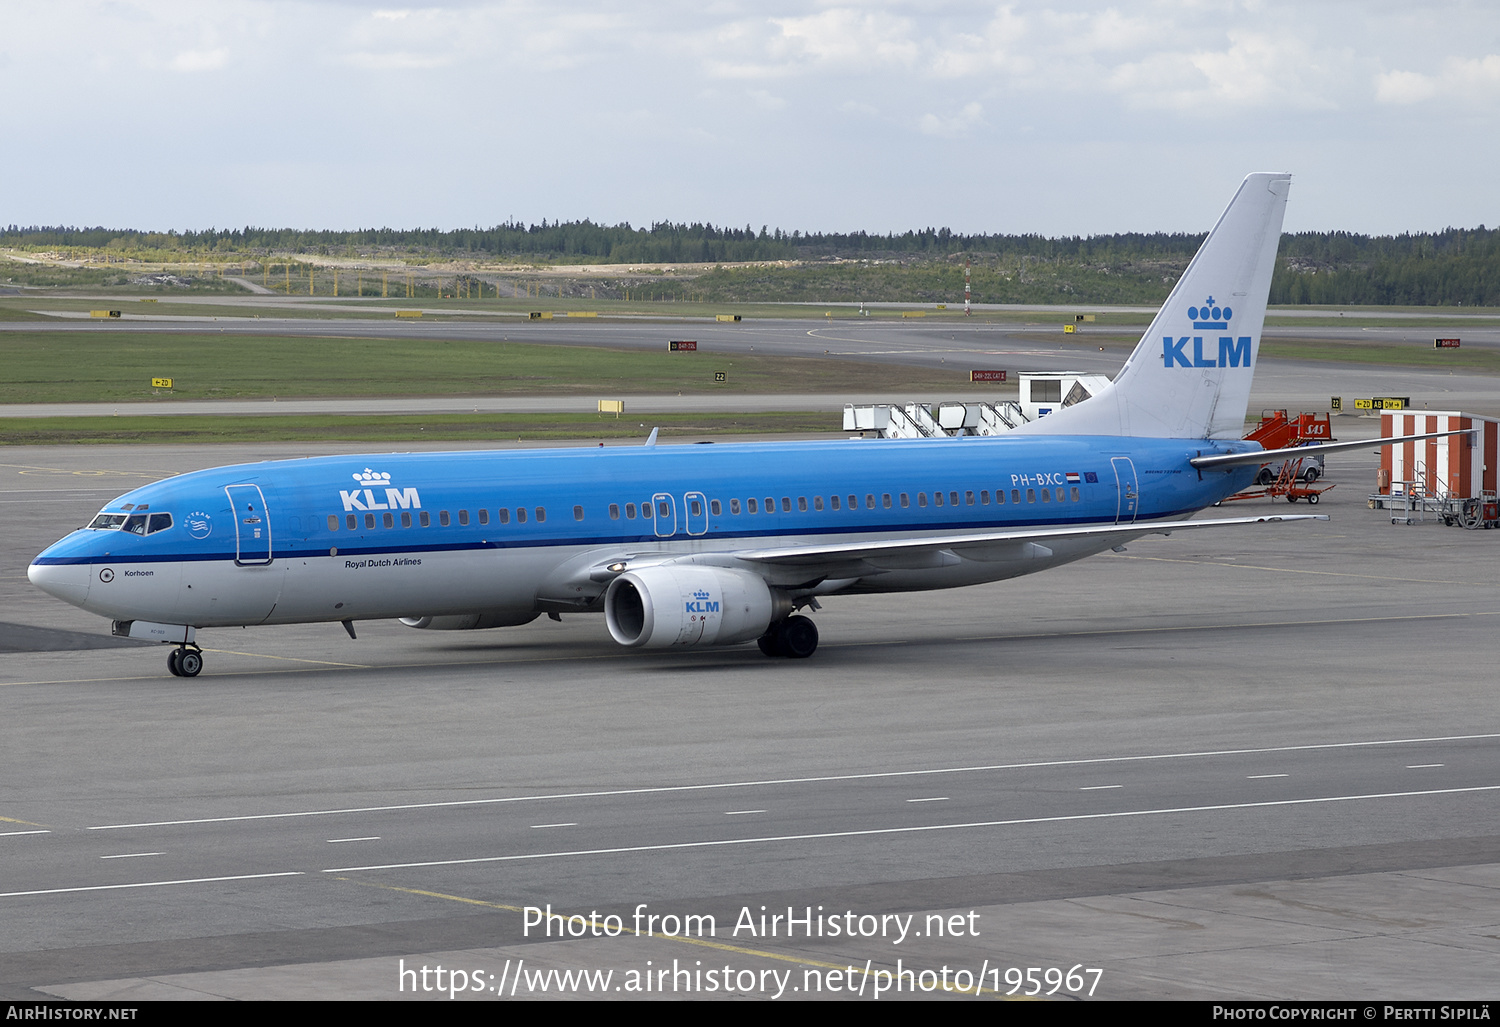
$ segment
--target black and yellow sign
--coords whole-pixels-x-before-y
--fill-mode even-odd
[[[151,381],[152,388],[162,388],[171,389],[173,386],[173,379],[169,378],[153,378]]]
[[[1357,399],[1353,401],[1355,410],[1370,410],[1374,409],[1374,401],[1370,399]]]
[[[1341,397],[1331,397],[1330,406],[1331,411],[1337,412],[1342,410],[1342,401]]]
[[[723,383],[727,382],[727,376],[725,372],[717,371],[715,373],[714,379],[716,383]]]

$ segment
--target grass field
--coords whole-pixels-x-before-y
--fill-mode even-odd
[[[925,322],[1032,324],[1060,325],[1072,320],[1074,312],[1069,306],[1040,311],[978,311],[966,319],[961,303],[938,310],[933,304],[869,307],[864,315],[850,304],[715,303],[561,298],[460,300],[427,298],[416,300],[319,296],[199,298],[188,295],[165,295],[153,302],[134,296],[74,296],[52,293],[0,298],[0,319],[39,319],[33,311],[77,314],[100,308],[120,309],[126,315],[263,318],[392,320],[397,309],[422,309],[424,321],[450,319],[465,322],[490,317],[506,321],[525,320],[532,311],[550,312],[557,323],[566,323],[568,312],[585,312],[602,319],[616,318],[711,321],[719,314],[739,314],[747,319],[830,318],[838,320],[901,321],[904,313],[920,311]],[[1098,313],[1100,324],[1147,324],[1152,316],[1146,312]]]
[[[131,333],[58,333],[14,331],[0,334],[0,403],[147,401],[319,397],[597,394],[602,399],[634,394],[903,391],[968,387],[964,371],[945,372],[820,358],[684,356],[669,353],[459,340],[430,340]],[[173,378],[171,392],[150,387],[154,377]],[[727,374],[723,385],[713,381],[717,370]]]
[[[263,334],[241,337],[206,329],[192,334],[111,331],[33,332],[20,323],[0,334],[0,403],[89,402],[154,402],[168,409],[178,400],[338,398],[421,396],[577,395],[611,399],[648,394],[724,395],[721,414],[653,415],[648,423],[583,414],[489,414],[318,416],[20,418],[0,420],[0,445],[104,442],[347,441],[377,444],[419,440],[612,439],[637,437],[658,424],[667,436],[837,431],[836,416],[814,413],[732,414],[737,393],[874,393],[898,399],[914,392],[941,392],[960,398],[972,388],[960,366],[948,370],[813,357],[727,356],[471,340],[278,336],[273,321]],[[1352,340],[1319,338],[1317,328],[1349,324],[1332,319],[1304,319],[1308,337],[1264,341],[1262,355],[1281,359],[1500,374],[1500,352],[1477,348],[1446,350],[1384,339],[1378,332]],[[1055,313],[1008,311],[969,323],[1005,323],[1010,341],[1074,345],[1081,352],[1130,350],[1150,313],[1101,314],[1078,335],[1062,335],[1065,310]],[[33,297],[0,299],[0,320],[24,322]],[[137,305],[137,309],[202,313],[226,308],[182,302]],[[78,309],[105,306],[98,299],[53,297],[47,304]],[[943,317],[963,318],[961,312],[936,312],[910,324],[944,331]],[[1423,323],[1408,311],[1393,311],[1388,319],[1361,321],[1364,325]],[[816,307],[775,307],[779,316],[816,317]],[[376,316],[391,317],[396,300],[367,307]],[[490,302],[454,304],[468,310],[515,305]],[[1437,324],[1437,334],[1463,334],[1451,321]],[[172,377],[172,390],[152,388],[151,378]],[[272,308],[275,316],[301,318],[303,311]],[[875,319],[898,318],[901,310],[883,309]]]
[[[1335,340],[1308,338],[1263,340],[1260,349],[1262,356],[1280,359],[1408,367],[1427,369],[1448,369],[1485,374],[1500,374],[1500,352],[1478,348],[1437,350],[1429,344],[1425,347],[1408,343],[1365,340]]]
[[[466,442],[569,439],[594,440],[644,439],[652,427],[660,427],[660,438],[758,434],[837,432],[841,426],[839,414],[824,412],[652,414],[645,418],[587,414],[494,414],[250,416],[141,416],[54,418],[0,418],[0,445],[160,443],[164,444],[293,441],[315,446],[320,442],[345,441],[378,444],[437,440]]]

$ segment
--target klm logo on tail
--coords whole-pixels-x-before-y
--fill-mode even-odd
[[[1217,355],[1211,350],[1205,354],[1204,337],[1200,335],[1175,338],[1171,336],[1163,336],[1163,359],[1165,368],[1182,367],[1251,367],[1251,336],[1218,336]],[[1216,306],[1211,295],[1203,306],[1188,307],[1188,315],[1195,330],[1227,330],[1234,311],[1228,306]]]

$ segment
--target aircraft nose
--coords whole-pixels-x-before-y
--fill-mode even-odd
[[[92,566],[87,563],[54,563],[33,562],[28,568],[28,577],[32,584],[48,594],[80,607],[85,605],[92,579]]]

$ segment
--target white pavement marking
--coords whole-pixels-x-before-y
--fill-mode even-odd
[[[816,840],[1069,822],[1303,805],[1339,802],[1462,794],[1500,790],[1500,784],[1465,788],[1323,797],[1187,807],[1166,808],[909,827],[877,828],[848,831],[657,844],[586,850],[564,851],[324,869],[323,873],[342,873],[531,860],[552,858],[639,853],[766,843]]]
[[[1014,770],[1258,754],[1277,752],[1319,751],[1334,749],[1460,741],[1498,739],[1500,733],[1382,740],[1110,757],[903,771],[683,785],[461,800],[203,818],[169,821],[128,823],[92,826],[87,830],[111,830],[204,824],[469,806],[563,799],[605,797],[798,784],[870,780]]]
[[[305,872],[295,871],[193,879],[188,879],[109,885],[72,887],[10,892],[0,893],[0,898],[46,895],[171,886],[301,876]]]

